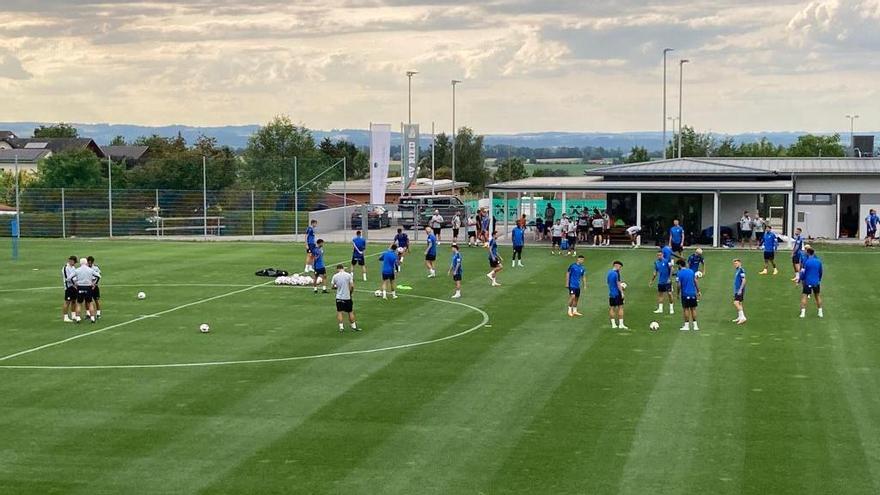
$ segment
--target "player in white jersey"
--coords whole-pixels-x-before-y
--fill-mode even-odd
[[[100,299],[101,297],[99,283],[101,279],[101,269],[93,263],[95,261],[93,256],[89,256],[86,258],[89,267],[94,271],[94,287],[92,293],[92,297],[94,305],[96,319],[102,317]]]
[[[336,300],[337,320],[340,332],[344,331],[344,314],[345,312],[348,316],[352,331],[360,331],[357,325],[356,320],[355,313],[353,309],[353,299],[352,297],[355,285],[354,279],[351,273],[346,272],[343,264],[336,265],[337,273],[333,275],[331,282],[332,286],[336,291]]]
[[[82,258],[79,265],[74,272],[72,279],[77,291],[76,304],[73,317],[75,322],[80,322],[82,318],[78,313],[82,313],[86,315],[92,323],[95,323],[96,319],[92,310],[92,290],[94,287],[95,275],[94,271],[88,265],[87,258]]]
[[[75,308],[77,292],[73,280],[76,268],[75,266],[77,259],[75,256],[70,256],[62,269],[62,277],[64,288],[64,303],[62,311],[64,322],[73,322],[74,320],[72,312]]]

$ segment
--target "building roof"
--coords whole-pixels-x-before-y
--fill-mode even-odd
[[[12,131],[0,130],[0,140],[4,140],[8,139],[15,138],[17,137]]]
[[[370,179],[361,179],[359,180],[349,180],[344,185],[342,181],[333,181],[329,186],[327,192],[333,194],[341,195],[344,192],[348,194],[370,194],[372,186]],[[437,179],[434,183],[434,191],[439,193],[442,192],[449,192],[455,189],[462,189],[468,187],[470,183],[458,181],[454,183],[448,179]],[[409,193],[419,195],[430,194],[432,189],[430,179],[417,179],[416,183],[409,189]],[[386,193],[394,194],[400,192],[401,182],[400,177],[390,177],[386,179],[387,186]]]
[[[760,177],[800,175],[853,175],[880,174],[880,158],[683,158],[601,167],[585,171],[585,175],[611,177],[668,176],[695,176]]]
[[[105,158],[106,156],[99,146],[90,138],[12,138],[4,140],[14,148],[21,149],[47,149],[52,151],[52,153],[57,153],[87,149],[91,150],[100,158]]]
[[[0,163],[11,164],[15,163],[16,159],[20,164],[27,163],[34,163],[40,160],[48,157],[52,155],[51,150],[45,149],[0,149]]]
[[[148,150],[148,146],[129,146],[103,146],[102,148],[105,154],[115,160],[120,160],[124,159],[131,160],[140,160]]]
[[[630,181],[620,180],[605,181],[598,177],[580,176],[582,177],[534,177],[489,185],[488,189],[498,191],[526,191],[530,192],[553,191],[602,192],[620,192],[633,193],[637,192],[692,193],[733,192],[787,192],[793,189],[792,180],[740,181],[721,180],[693,181],[671,181],[657,180],[653,181],[639,180]]]

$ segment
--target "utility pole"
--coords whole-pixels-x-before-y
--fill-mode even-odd
[[[683,84],[683,65],[690,61],[687,59],[681,59],[679,63],[680,67],[680,71],[679,80],[680,84],[679,93],[679,104],[678,127],[678,158],[681,159],[682,157],[682,106]]]
[[[662,107],[662,114],[663,130],[662,134],[663,158],[667,159],[666,149],[667,145],[666,141],[667,99],[667,54],[675,49],[670,48],[665,48],[663,51],[663,76]]]

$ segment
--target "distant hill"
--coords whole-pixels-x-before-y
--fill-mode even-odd
[[[662,150],[662,133],[655,131],[611,133],[589,132],[547,132],[508,134],[487,134],[484,143],[490,145],[500,144],[533,148],[568,147],[592,147],[619,148],[625,152],[634,146],[645,146],[649,151]],[[259,125],[239,125],[204,127],[181,125],[155,126],[145,126],[125,124],[100,124],[74,124],[81,136],[93,138],[99,144],[107,144],[117,135],[124,136],[127,141],[154,134],[166,137],[172,137],[180,134],[191,144],[200,134],[216,138],[219,144],[236,148],[245,148],[249,136],[258,129]],[[369,131],[365,129],[341,129],[328,131],[312,130],[317,142],[326,137],[336,140],[347,140],[358,146],[369,146]],[[796,141],[805,132],[754,132],[731,135],[738,142],[755,141],[765,137],[775,144],[787,146]],[[23,137],[30,136],[34,128],[47,123],[33,122],[0,122],[0,130],[10,130]],[[399,140],[399,133],[392,133],[393,143]],[[422,135],[424,143],[430,143],[430,136]],[[866,132],[861,134],[878,134],[875,132]]]

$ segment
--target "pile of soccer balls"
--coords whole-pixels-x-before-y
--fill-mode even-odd
[[[276,278],[274,283],[277,285],[308,286],[312,286],[314,283],[314,279],[310,276],[298,274],[293,274],[289,276],[281,276]]]

